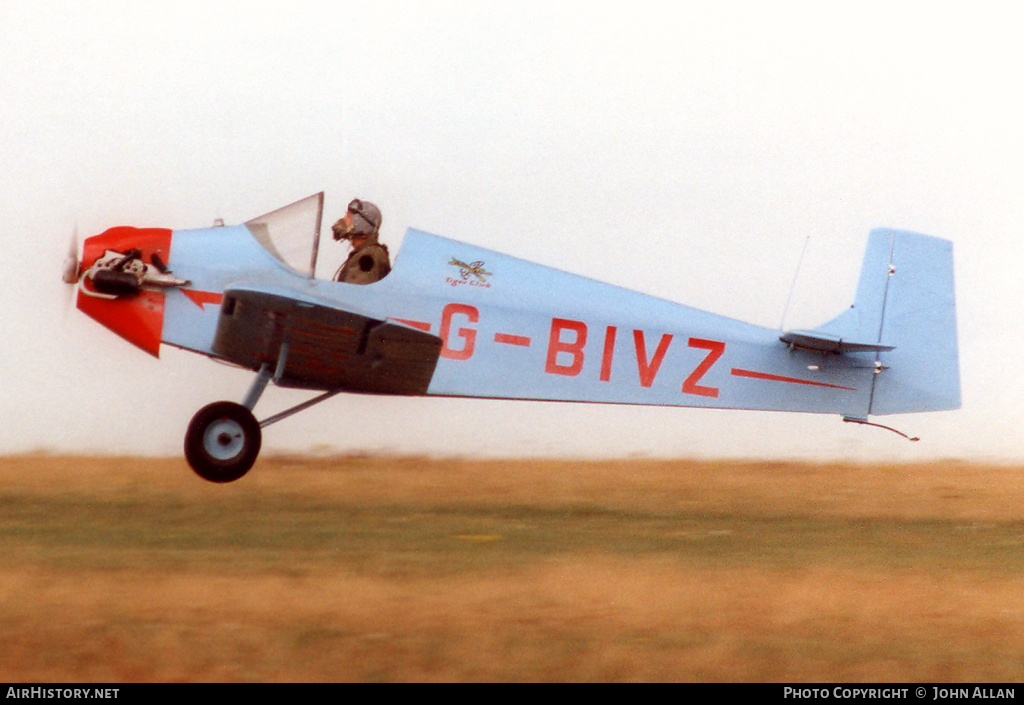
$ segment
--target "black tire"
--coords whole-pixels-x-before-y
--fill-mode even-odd
[[[244,476],[254,464],[261,448],[261,430],[259,424],[248,408],[232,402],[222,401],[206,405],[195,414],[189,424],[184,443],[185,456],[192,469],[205,480],[216,483],[225,483],[237,480]]]

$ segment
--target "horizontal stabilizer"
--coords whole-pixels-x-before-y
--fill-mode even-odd
[[[893,350],[895,346],[889,346],[872,343],[850,342],[839,337],[818,331],[797,330],[787,332],[780,337],[781,341],[793,347],[815,351],[838,354],[847,353],[872,352],[880,352]]]

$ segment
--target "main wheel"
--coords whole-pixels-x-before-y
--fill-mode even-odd
[[[245,475],[255,462],[261,448],[261,430],[259,424],[248,408],[232,402],[222,401],[206,405],[195,414],[189,424],[184,443],[185,456],[193,470],[203,479],[217,483],[225,483],[237,480]]]

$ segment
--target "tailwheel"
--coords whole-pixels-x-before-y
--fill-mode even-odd
[[[210,404],[199,410],[190,421],[185,437],[184,448],[186,458],[192,468],[200,477],[211,482],[224,483],[235,481],[244,476],[254,464],[261,448],[261,430],[259,424],[249,409],[233,402],[222,401]]]

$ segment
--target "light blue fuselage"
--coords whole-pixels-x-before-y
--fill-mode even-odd
[[[229,288],[247,288],[407,325],[440,337],[444,345],[427,393],[437,395],[816,412],[866,418],[871,409],[876,378],[889,374],[886,353],[870,352],[835,354],[792,347],[780,341],[779,332],[680,305],[416,230],[409,230],[389,276],[374,284],[362,286],[307,278],[292,270],[264,249],[245,226],[173,232],[169,266],[177,276],[191,280],[191,291],[209,293],[209,302],[201,304],[180,289],[167,292],[162,341],[168,344],[212,356],[220,306],[215,296]]]

